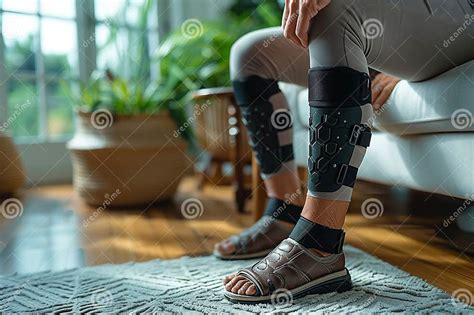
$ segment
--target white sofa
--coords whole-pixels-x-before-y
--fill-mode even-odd
[[[474,60],[427,81],[417,83],[401,82],[396,87],[384,109],[375,116],[374,130],[371,144],[359,172],[360,179],[396,186],[404,186],[419,190],[474,200]],[[293,114],[295,154],[297,165],[306,166],[308,154],[308,127],[309,107],[307,103],[307,89],[289,84],[280,84],[287,99]]]

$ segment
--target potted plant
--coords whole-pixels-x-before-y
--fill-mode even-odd
[[[72,155],[75,188],[81,197],[89,204],[97,206],[102,205],[127,206],[165,200],[172,197],[189,165],[189,160],[186,156],[187,145],[185,140],[186,134],[176,137],[177,123],[176,117],[184,117],[184,113],[180,113],[178,108],[171,108],[169,103],[160,103],[158,96],[159,87],[154,81],[146,86],[128,82],[107,72],[105,77],[95,76],[86,87],[82,87],[76,101],[79,105],[76,112],[77,127],[74,136],[67,145]]]
[[[189,168],[190,159],[186,155],[187,149],[192,137],[192,131],[188,128],[179,132],[179,136],[174,136],[187,119],[183,105],[174,101],[161,82],[150,78],[151,61],[147,53],[149,46],[147,31],[151,8],[157,4],[150,0],[146,0],[141,5],[133,4],[138,7],[137,31],[127,33],[130,48],[126,50],[119,49],[116,42],[122,40],[123,24],[131,3],[127,2],[114,18],[107,19],[106,23],[109,35],[102,47],[98,47],[98,51],[114,52],[114,58],[119,60],[118,65],[110,65],[114,70],[93,73],[89,81],[81,84],[78,93],[74,93],[68,88],[77,106],[76,115],[77,127],[74,136],[68,145],[73,160],[74,185],[80,196],[89,204],[123,206],[142,204],[168,199],[173,196],[181,179]]]

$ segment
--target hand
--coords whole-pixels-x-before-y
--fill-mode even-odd
[[[399,78],[394,77],[381,73],[376,75],[371,85],[372,93],[372,103],[375,110],[378,110],[386,103],[395,87],[400,80]]]
[[[311,19],[318,14],[318,12],[330,4],[331,0],[285,0],[285,6],[282,21],[282,25],[284,32],[284,36],[299,46],[306,48],[308,47],[308,33]]]

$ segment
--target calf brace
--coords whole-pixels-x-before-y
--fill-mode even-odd
[[[276,173],[281,170],[283,164],[294,160],[293,147],[291,141],[286,141],[286,144],[280,145],[280,134],[287,132],[291,129],[292,125],[291,115],[287,109],[279,109],[275,110],[273,105],[270,101],[271,97],[281,92],[278,86],[278,82],[274,80],[262,78],[258,76],[250,76],[243,80],[233,81],[234,91],[237,103],[241,107],[242,119],[248,131],[250,139],[250,144],[256,155],[259,166],[264,177]]]
[[[368,75],[347,67],[318,67],[309,69],[309,75],[310,137],[308,167],[309,174],[308,179],[308,192],[311,196],[331,200],[350,201],[358,170],[371,139],[371,130],[368,123],[373,114],[371,100],[370,79]]]

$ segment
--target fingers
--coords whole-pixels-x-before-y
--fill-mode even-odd
[[[388,100],[393,90],[397,83],[397,82],[392,81],[382,89],[382,90],[377,97],[374,102],[374,107],[375,105],[376,109],[380,109]]]
[[[374,79],[371,86],[372,90],[372,104],[376,110],[380,109],[388,100],[395,87],[401,79],[383,74],[378,74]]]
[[[288,10],[288,18],[287,16],[286,22],[284,26],[284,36],[288,39],[294,43],[299,46],[303,46],[302,45],[300,41],[296,35],[296,27],[298,19],[299,12],[298,11],[299,7],[299,3],[298,0],[288,0],[288,5],[286,5],[286,10]]]
[[[312,17],[308,9],[302,8],[299,13],[296,26],[295,33],[296,36],[303,47],[306,48],[308,47],[308,34],[310,23]],[[301,9],[301,4],[300,7]]]
[[[372,104],[375,104],[375,100],[377,99],[380,94],[382,90],[381,81],[382,76],[383,78],[383,74],[378,74],[374,79],[371,84],[372,98]]]
[[[289,15],[289,4],[290,0],[285,0],[284,13],[283,11],[282,22],[281,24],[283,28],[284,29],[288,19]]]
[[[282,24],[284,31],[284,36],[295,44],[307,49],[309,40],[308,35],[312,18],[318,14],[318,12],[330,4],[331,0],[285,0],[285,7],[282,20]]]

